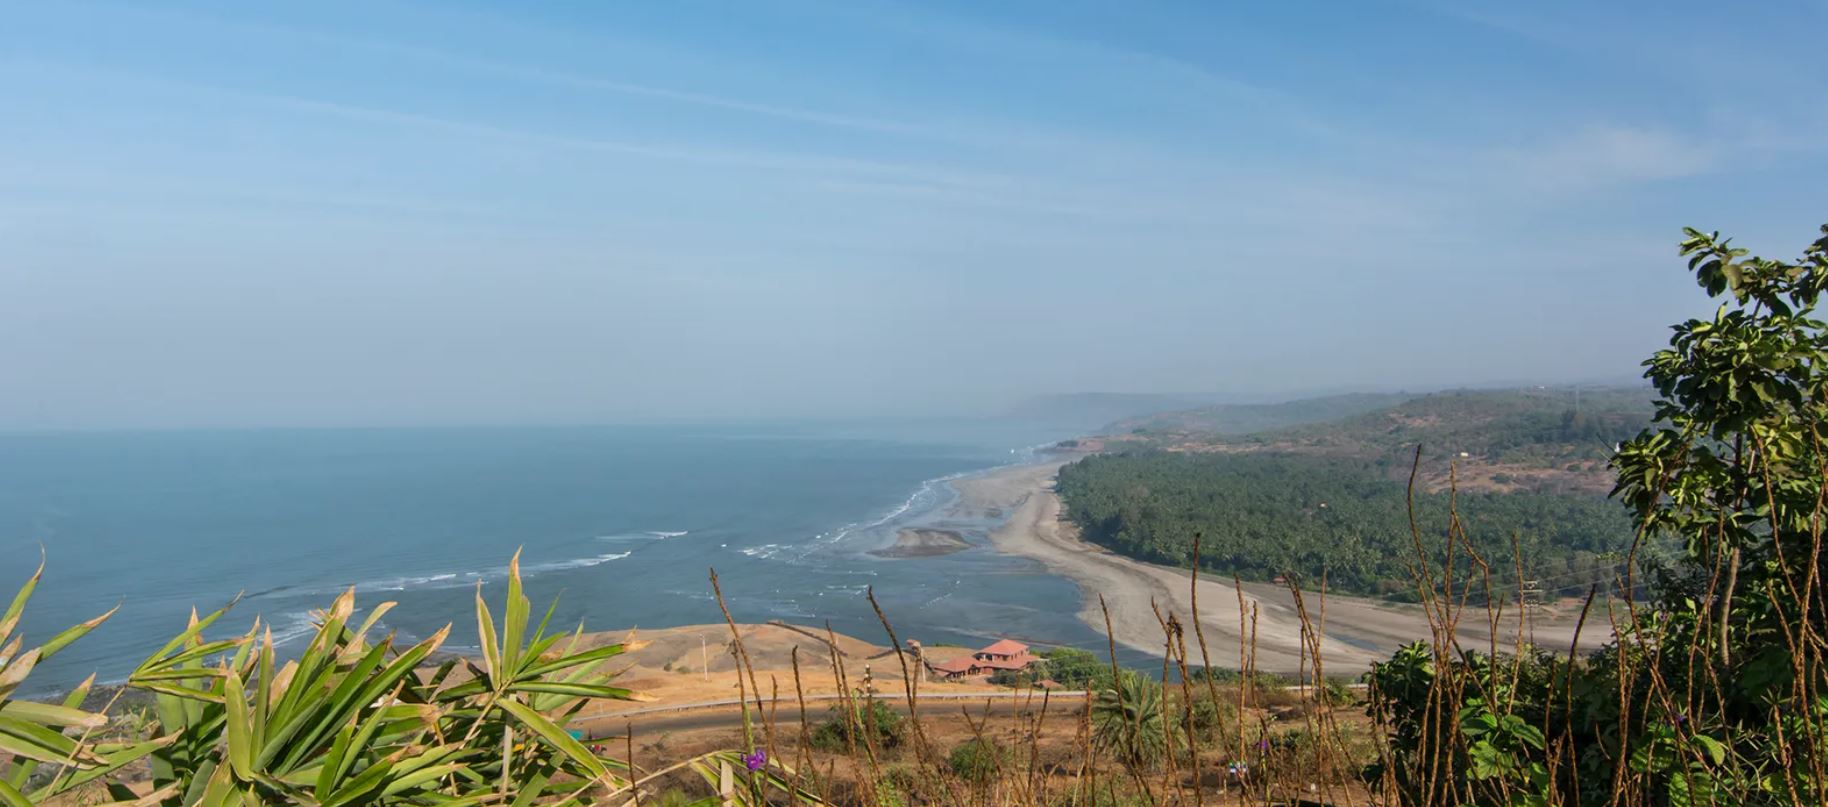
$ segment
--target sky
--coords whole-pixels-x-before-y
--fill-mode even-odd
[[[1828,71],[1818,54],[1828,3],[1200,2],[574,2],[0,3],[0,429],[413,425],[985,414],[1038,394],[1096,391],[1260,395],[1630,378],[1675,321],[1712,311],[1675,253],[1682,225],[1724,231],[1758,254],[1794,258],[1828,218]]]

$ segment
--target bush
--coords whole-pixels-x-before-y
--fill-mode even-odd
[[[1208,741],[1220,739],[1228,726],[1234,730],[1238,723],[1237,706],[1231,702],[1216,702],[1206,694],[1200,693],[1194,696],[1191,707],[1191,727],[1199,738]]]
[[[981,738],[975,738],[954,747],[948,757],[948,763],[953,773],[961,779],[974,785],[982,785],[994,779],[1001,769],[1004,753],[993,741]]]
[[[1109,686],[1111,671],[1109,663],[1102,661],[1092,652],[1076,648],[1062,647],[1043,651],[1040,655],[1045,665],[1045,675],[1068,689],[1100,689]]]
[[[1334,707],[1351,705],[1357,697],[1347,685],[1337,679],[1329,678],[1323,681],[1318,693],[1320,702],[1325,705]]]
[[[811,732],[809,742],[814,749],[836,753],[849,752],[854,745],[872,744],[879,749],[891,749],[900,745],[906,734],[905,719],[880,701],[871,700],[851,707],[841,704],[831,707],[828,719]],[[846,715],[847,708],[855,709],[848,720]],[[854,728],[861,728],[861,735],[853,735]]]

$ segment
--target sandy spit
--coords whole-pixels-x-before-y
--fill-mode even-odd
[[[1009,512],[1008,521],[990,535],[1000,552],[1037,559],[1052,572],[1075,581],[1081,590],[1080,618],[1102,634],[1107,629],[1100,594],[1109,609],[1112,633],[1119,644],[1157,654],[1164,652],[1164,634],[1154,608],[1183,622],[1191,663],[1199,664],[1201,650],[1190,618],[1196,598],[1211,665],[1238,669],[1251,660],[1257,669],[1278,672],[1313,671],[1311,640],[1304,638],[1300,613],[1304,605],[1317,634],[1324,675],[1356,675],[1374,661],[1386,659],[1402,645],[1431,637],[1431,629],[1422,608],[1336,594],[1304,593],[1300,602],[1281,586],[1248,583],[1238,586],[1205,577],[1194,591],[1189,572],[1121,557],[1080,539],[1075,528],[1061,518],[1061,504],[1052,487],[1064,460],[999,470],[987,475],[954,481],[962,510]],[[1469,610],[1461,617],[1458,639],[1468,649],[1506,649],[1521,631],[1514,613],[1501,614],[1496,632],[1485,610]],[[1566,650],[1573,635],[1573,618],[1561,616],[1534,619],[1528,630],[1537,644]],[[1582,637],[1584,647],[1607,641],[1602,617],[1598,628],[1590,621]]]

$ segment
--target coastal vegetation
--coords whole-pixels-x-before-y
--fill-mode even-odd
[[[1633,536],[1632,521],[1618,505],[1592,494],[1516,492],[1410,494],[1404,482],[1391,479],[1382,465],[1358,459],[1298,454],[1178,453],[1154,449],[1088,457],[1061,470],[1057,486],[1066,514],[1088,540],[1127,555],[1176,566],[1190,563],[1195,534],[1201,535],[1199,566],[1207,571],[1259,581],[1297,574],[1316,587],[1324,579],[1332,591],[1419,598],[1410,568],[1415,556],[1410,513],[1423,525],[1444,525],[1457,511],[1468,543],[1482,557],[1504,560],[1491,570],[1497,581],[1514,591],[1520,568],[1509,561],[1515,551],[1522,558],[1521,574],[1547,595],[1579,595],[1594,584],[1609,585],[1617,575]],[[1444,546],[1432,526],[1428,545]]]
[[[1814,315],[1828,280],[1827,227],[1797,262],[1756,258],[1717,235],[1689,230],[1681,248],[1701,288],[1722,302],[1713,317],[1678,324],[1668,346],[1644,363],[1659,396],[1656,424],[1617,447],[1615,495],[1641,527],[1634,549],[1659,537],[1677,544],[1680,555],[1668,567],[1648,573],[1650,594],[1640,603],[1625,585],[1625,615],[1602,609],[1617,641],[1592,656],[1539,647],[1500,657],[1434,642],[1415,644],[1372,670],[1372,710],[1385,748],[1370,774],[1395,803],[1742,805],[1828,804],[1828,690],[1823,503],[1828,494],[1828,327]],[[1425,565],[1420,571],[1431,609],[1448,619],[1460,587]],[[1639,571],[1629,564],[1620,573],[1628,581]]]

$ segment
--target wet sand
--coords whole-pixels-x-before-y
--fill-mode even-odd
[[[972,545],[956,530],[921,529],[904,529],[899,532],[896,543],[886,548],[871,551],[870,554],[887,558],[911,558],[940,556],[968,549]]]

